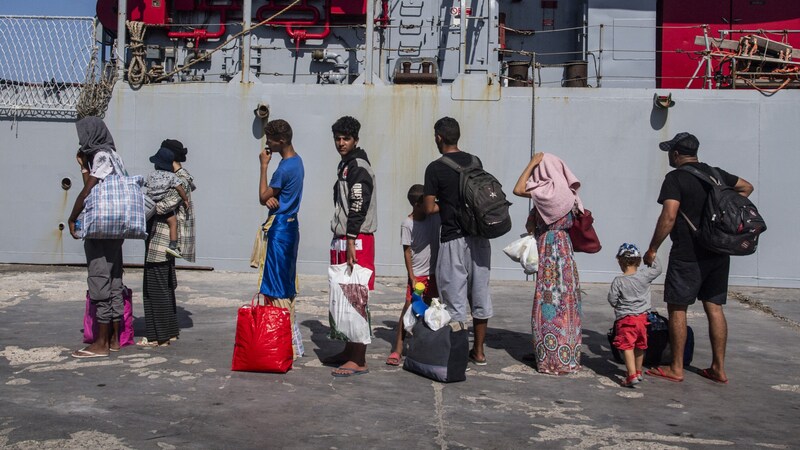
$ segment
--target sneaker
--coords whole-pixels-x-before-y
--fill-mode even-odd
[[[640,382],[643,381],[643,375],[642,371],[637,371],[636,374],[637,378]]]
[[[179,249],[177,248],[173,248],[167,247],[165,250],[166,253],[174,257],[175,258],[182,258],[182,254],[181,254]]]

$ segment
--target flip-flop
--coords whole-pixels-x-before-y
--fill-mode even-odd
[[[478,366],[485,366],[488,364],[485,358],[483,360],[479,360],[477,359],[472,351],[470,351],[469,354],[469,361],[473,363]]]
[[[708,379],[716,383],[721,384],[728,384],[728,380],[723,380],[718,377],[712,372],[711,372],[710,368],[706,368],[708,369],[702,369],[697,372],[700,376]]]
[[[332,377],[347,377],[369,373],[369,369],[360,370],[348,368],[341,368],[341,367],[331,372]],[[337,370],[346,372],[344,373],[339,373],[335,371]]]
[[[386,364],[392,366],[399,366],[402,358],[400,354],[396,352],[392,352],[388,357],[386,361]]]
[[[94,358],[109,357],[109,354],[105,354],[92,352],[87,350],[88,346],[84,348],[76,351],[70,355],[74,358],[83,359]]]
[[[660,367],[656,367],[647,370],[646,373],[651,376],[664,379],[669,381],[678,383],[683,381],[683,379],[668,375]]]

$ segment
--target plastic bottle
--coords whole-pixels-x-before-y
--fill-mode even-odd
[[[414,289],[412,293],[412,301],[411,306],[414,314],[420,317],[424,317],[424,312],[428,309],[428,305],[423,301],[422,295],[426,287],[423,283],[419,282],[414,285]]]

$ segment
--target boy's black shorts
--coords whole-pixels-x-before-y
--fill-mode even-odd
[[[720,305],[725,305],[727,297],[730,262],[730,257],[726,255],[721,255],[717,258],[698,261],[691,261],[669,260],[664,289],[664,301],[669,304],[684,305],[692,305],[696,299]]]

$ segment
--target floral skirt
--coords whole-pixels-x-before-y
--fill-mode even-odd
[[[580,356],[582,339],[581,320],[581,303],[578,272],[575,263],[570,239],[565,229],[551,229],[538,236],[537,243],[540,256],[531,318],[534,350],[536,357],[538,371],[543,373],[564,374],[580,370]]]

